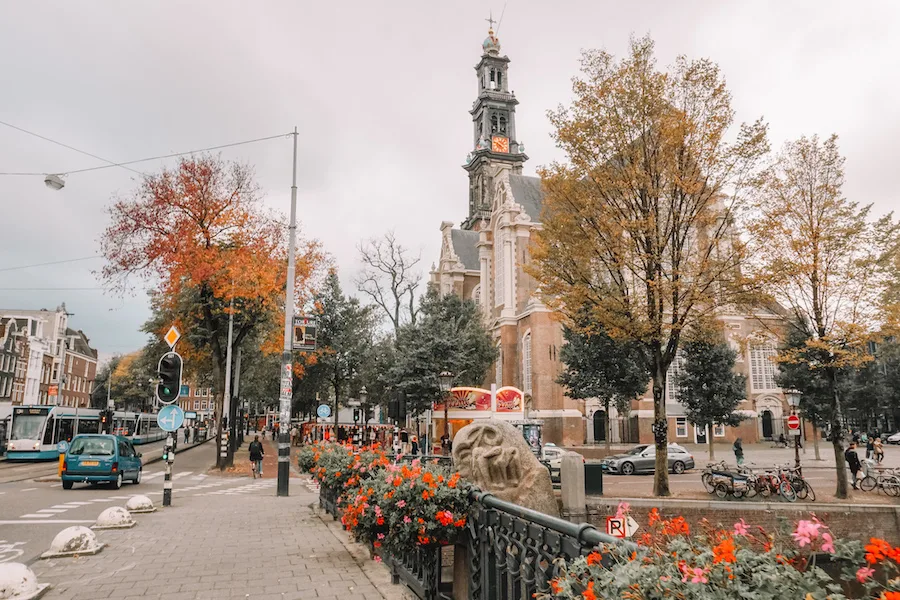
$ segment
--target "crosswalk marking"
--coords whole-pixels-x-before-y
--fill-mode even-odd
[[[164,475],[164,473],[162,472],[154,472],[150,473],[145,473],[141,476],[144,481],[160,477]]]
[[[73,501],[71,502],[67,502],[66,504],[77,506],[83,506],[91,504],[91,502]]]
[[[36,514],[28,514],[22,515],[21,514],[20,519],[27,519],[44,518],[48,518],[54,515],[50,514],[40,514],[34,513]]]
[[[173,479],[177,480],[192,474],[194,472],[190,471],[184,471],[186,472],[182,472],[176,473],[173,477]]]
[[[55,514],[65,512],[69,509],[56,509],[50,508],[52,509],[41,509],[36,512],[40,513],[44,513]]]
[[[126,500],[130,498],[132,496],[114,496],[110,498],[113,499],[118,499],[116,500],[126,499]]]
[[[103,503],[112,502],[113,500],[107,498],[104,498],[100,499],[95,499],[91,501],[94,503]]]
[[[68,504],[64,504],[51,506],[51,508],[58,509],[66,509],[77,508],[77,505],[75,505],[71,503],[66,503]]]

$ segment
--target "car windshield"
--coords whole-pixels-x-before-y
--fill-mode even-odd
[[[115,448],[113,440],[105,438],[89,438],[77,438],[73,443],[69,450],[69,454],[74,455],[93,455],[112,456],[115,452]]]
[[[641,453],[647,446],[638,446],[626,452],[629,455],[636,455]]]
[[[10,436],[10,440],[39,440],[41,427],[46,417],[45,415],[16,415],[13,420],[13,424]]]

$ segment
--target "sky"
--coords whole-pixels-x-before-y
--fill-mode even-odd
[[[631,35],[652,35],[661,68],[680,55],[710,58],[721,66],[732,92],[738,122],[763,117],[769,124],[773,149],[801,135],[838,133],[846,162],[845,195],[883,214],[898,207],[894,149],[900,134],[900,35],[900,2],[781,2],[541,0],[456,0],[452,2],[268,0],[264,2],[176,0],[0,2],[0,120],[116,162],[128,161],[299,131],[298,212],[303,234],[318,239],[335,260],[348,293],[359,266],[356,244],[394,229],[400,242],[422,256],[423,276],[439,256],[441,220],[463,221],[467,210],[467,177],[461,166],[473,145],[470,109],[477,93],[475,71],[490,16],[503,17],[498,29],[503,54],[510,57],[509,85],[518,98],[517,133],[527,149],[526,175],[563,156],[552,141],[547,111],[569,101],[581,49],[601,48],[622,57]],[[0,176],[0,308],[52,309],[65,301],[71,325],[84,331],[103,357],[139,349],[147,338],[139,329],[149,315],[145,293],[118,298],[105,292],[93,273],[104,264],[97,256],[111,200],[134,189],[139,175],[120,167],[68,175],[63,191],[48,190],[41,176]],[[102,165],[100,161],[0,124],[0,172],[58,173]],[[221,158],[251,163],[270,207],[289,211],[292,157],[289,137],[222,149]],[[146,174],[177,163],[171,158],[131,166]],[[87,259],[24,269],[18,267],[75,259]]]

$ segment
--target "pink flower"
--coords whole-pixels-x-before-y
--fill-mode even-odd
[[[625,502],[621,502],[618,506],[617,511],[615,518],[620,519],[625,518],[630,510],[630,504]]]
[[[382,562],[382,558],[378,555],[375,555],[373,560],[376,562]]]
[[[866,567],[861,567],[856,573],[856,577],[859,582],[863,583],[871,577],[874,573],[874,569]]]
[[[736,536],[746,536],[749,534],[749,530],[743,518],[741,518],[740,521],[734,524],[734,530],[733,534]]]
[[[831,553],[835,553],[835,548],[833,544],[833,539],[830,533],[824,532],[822,535],[822,539],[824,543],[821,546],[821,550],[825,552]]]
[[[791,534],[793,538],[801,548],[808,544],[811,544],[812,540],[818,537],[821,525],[818,521],[800,520],[797,525],[796,531]]]
[[[709,579],[705,576],[707,572],[706,570],[698,567],[692,568],[682,563],[679,568],[683,574],[682,578],[682,582],[701,583],[707,583]]]
[[[381,533],[377,534],[377,540],[381,540],[385,539],[385,534]]]
[[[411,520],[409,516],[404,516],[403,522],[404,524],[408,524],[411,523]]]
[[[382,516],[382,512],[380,506],[376,505],[374,509],[374,512],[376,516],[380,517]]]
[[[397,502],[396,506],[399,508],[403,508],[407,505],[406,504],[405,500],[401,500]]]

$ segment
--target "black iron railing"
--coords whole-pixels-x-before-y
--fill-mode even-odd
[[[472,492],[472,505],[464,534],[454,547],[454,576],[458,578],[451,582],[442,582],[441,547],[415,547],[402,556],[381,556],[391,570],[394,583],[404,582],[421,600],[438,600],[455,596],[457,591],[470,600],[516,600],[533,597],[534,593],[550,593],[550,581],[559,574],[560,565],[558,559],[571,560],[612,544],[634,545],[605,534],[588,524],[576,524],[501,500],[487,493]],[[320,489],[320,505],[336,518],[338,490],[329,490],[323,485]],[[456,568],[462,560],[463,569]]]

